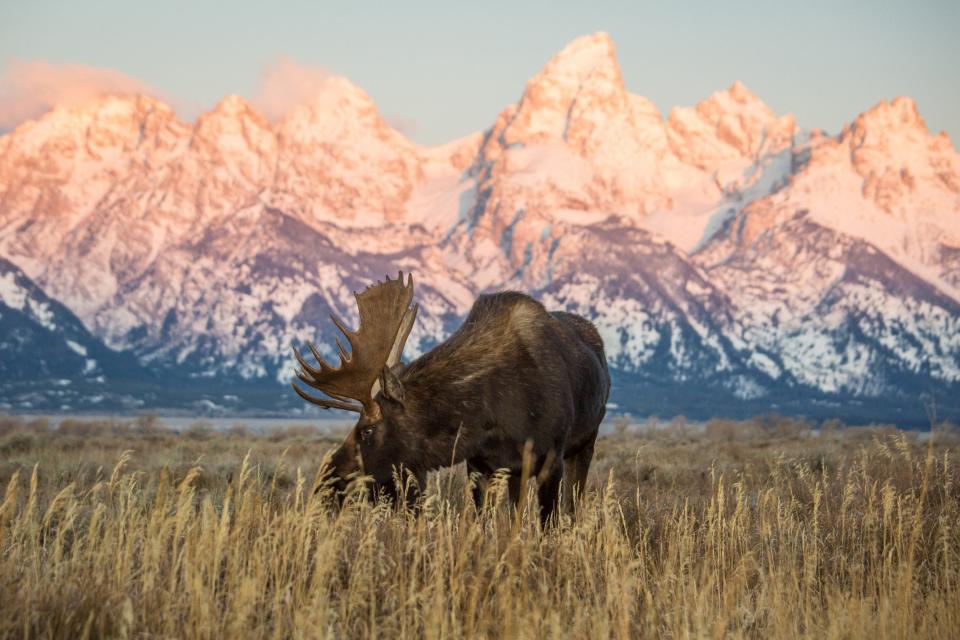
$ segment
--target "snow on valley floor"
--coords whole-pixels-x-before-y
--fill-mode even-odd
[[[310,428],[320,435],[343,437],[355,422],[349,418],[219,417],[187,416],[160,416],[156,417],[159,426],[181,433],[200,428],[223,432],[239,429],[255,434],[267,435],[272,432],[287,429]],[[601,425],[599,436],[604,437],[624,434],[641,435],[659,431],[698,436],[706,433],[706,422],[687,420],[671,420],[652,418],[630,420],[626,426],[618,415],[606,419]],[[74,420],[85,422],[114,422],[133,425],[139,416],[18,414],[18,418],[26,422],[34,420],[45,420],[51,429],[58,428],[63,421]],[[930,430],[900,430],[921,443],[930,438]],[[820,430],[814,427],[799,435],[812,438],[820,435]],[[848,426],[845,429],[870,428]]]
[[[208,428],[215,431],[228,431],[242,428],[254,433],[269,433],[276,430],[307,427],[315,429],[319,434],[336,434],[345,433],[353,424],[352,420],[331,418],[290,418],[236,417],[168,416],[156,416],[156,425],[178,432],[184,432],[194,428]],[[52,430],[58,428],[63,421],[73,420],[84,422],[113,422],[133,425],[144,418],[139,416],[84,414],[76,415],[18,414],[17,417],[28,422],[34,420],[46,420]]]
[[[155,420],[157,425],[178,432],[184,432],[194,428],[206,428],[216,431],[226,431],[242,428],[252,433],[264,434],[283,429],[312,428],[322,435],[344,435],[353,425],[355,421],[348,418],[277,418],[180,416],[168,416],[158,415]],[[111,422],[133,424],[143,417],[135,416],[87,414],[79,415],[19,414],[17,417],[25,421],[46,420],[52,430],[58,428],[63,421],[74,420],[84,422]],[[633,420],[625,429],[617,424],[617,417],[603,421],[600,431],[601,436],[610,435],[624,430],[631,433],[637,433],[649,430],[669,429],[672,425],[671,421],[651,419]],[[699,433],[704,430],[704,422],[684,421],[683,428]]]

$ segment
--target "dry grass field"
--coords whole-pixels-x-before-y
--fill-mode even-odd
[[[622,429],[599,442],[589,489],[576,517],[541,531],[531,497],[517,513],[503,503],[504,483],[495,484],[481,513],[473,508],[463,468],[432,475],[420,515],[352,499],[338,513],[326,491],[314,492],[323,455],[335,442],[309,429],[292,429],[267,436],[244,432],[215,433],[200,425],[181,434],[166,432],[148,418],[132,424],[67,421],[55,432],[42,423],[5,417],[0,428],[0,637],[329,638],[638,638],[727,637],[960,638],[960,442],[954,429],[938,429],[929,440],[889,428],[825,429],[815,434],[796,421],[710,422],[706,428]]]

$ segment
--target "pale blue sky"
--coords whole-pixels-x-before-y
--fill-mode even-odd
[[[113,68],[148,83],[192,110],[210,107],[226,93],[254,96],[263,67],[282,55],[344,75],[366,90],[387,117],[413,119],[412,138],[423,143],[443,142],[489,126],[501,108],[520,97],[524,84],[558,50],[575,37],[603,29],[613,36],[628,89],[652,99],[665,114],[672,106],[691,104],[739,78],[777,112],[794,112],[803,127],[822,127],[832,132],[882,98],[911,95],[932,131],[947,130],[956,146],[960,127],[960,1],[913,2],[707,2],[703,3],[587,2],[334,2],[183,2],[0,0],[0,62],[38,59]]]

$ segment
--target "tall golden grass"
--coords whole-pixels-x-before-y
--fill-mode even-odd
[[[284,439],[257,438],[241,430],[197,439],[154,431],[71,434],[19,429],[0,437],[0,478],[7,485],[0,512],[0,637],[257,637],[542,638],[733,637],[956,638],[960,632],[960,502],[956,441],[947,436],[920,443],[914,436],[889,430],[839,430],[817,435],[790,430],[780,433],[713,426],[704,433],[678,429],[637,434],[629,431],[601,440],[590,485],[577,514],[541,531],[532,494],[519,514],[505,505],[503,481],[494,483],[483,511],[474,510],[462,469],[433,475],[420,515],[353,498],[342,511],[332,509],[327,491],[313,492],[322,455],[332,441],[303,431]]]

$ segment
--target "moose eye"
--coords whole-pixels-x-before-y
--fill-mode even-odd
[[[369,444],[373,436],[374,432],[374,427],[366,427],[361,430],[360,436],[361,434],[361,439],[365,444]]]

